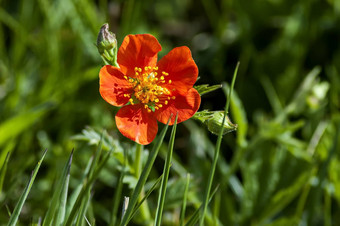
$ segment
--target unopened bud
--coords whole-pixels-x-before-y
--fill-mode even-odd
[[[218,111],[213,114],[211,119],[207,120],[206,125],[207,123],[208,129],[209,131],[214,134],[217,135],[220,133],[221,127],[222,121],[223,123],[224,112],[220,111]],[[236,130],[237,129],[237,125],[232,123],[227,115],[226,114],[223,126],[223,135],[225,135],[225,134]]]
[[[109,30],[109,26],[106,22],[101,28],[98,35],[97,40],[97,48],[105,63],[117,66],[116,60],[117,56],[117,41],[114,33],[110,32]]]
[[[223,111],[213,111],[203,110],[205,111],[197,112],[193,117],[193,118],[200,121],[205,124],[210,132],[216,135],[218,135],[221,129],[221,125],[223,121],[224,113]],[[230,132],[234,131],[237,129],[237,125],[232,123],[227,115],[226,114],[223,126],[223,135]]]

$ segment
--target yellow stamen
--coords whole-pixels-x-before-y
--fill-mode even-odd
[[[169,80],[168,83],[171,84],[172,82],[172,80]]]
[[[143,69],[139,67],[134,67],[135,74],[133,78],[129,77],[128,75],[124,75],[124,78],[132,85],[133,89],[131,94],[124,94],[124,97],[129,98],[129,101],[132,105],[141,103],[146,111],[151,112],[157,110],[168,104],[168,100],[175,99],[170,96],[172,90],[169,90],[165,87],[162,86],[162,84],[167,83],[171,83],[171,80],[165,81],[165,77],[169,73],[162,71],[158,71],[158,67],[145,66]],[[150,106],[154,106],[151,110]]]

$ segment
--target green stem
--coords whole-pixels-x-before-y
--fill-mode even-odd
[[[158,199],[158,203],[156,213],[155,222],[155,226],[160,226],[161,224],[163,210],[166,192],[167,185],[170,169],[174,144],[176,130],[178,113],[176,117],[172,130],[170,140],[170,142],[166,159],[163,171],[163,175],[162,180],[160,191]]]
[[[190,174],[188,172],[186,179],[185,191],[184,191],[182,207],[180,217],[180,226],[183,226],[184,224],[185,214],[186,208],[186,204],[187,198],[189,187],[190,178]]]
[[[199,225],[201,226],[204,224],[204,220],[207,209],[208,202],[211,189],[214,176],[219,155],[223,132],[223,127],[225,120],[225,116],[227,115],[229,108],[231,96],[235,81],[239,65],[239,62],[238,62],[235,69],[231,86],[228,98],[227,99],[226,106],[224,112],[224,116],[221,125],[221,127],[215,149],[213,162],[210,171],[207,186],[205,192],[205,194],[203,204],[202,214],[201,216]]]
[[[141,172],[142,166],[142,156],[143,146],[141,144],[137,144],[136,148],[135,159],[135,165],[134,163],[135,169],[135,173],[136,177],[139,177]]]
[[[136,178],[138,178],[140,177],[143,163],[142,159],[143,145],[139,144],[138,143],[136,147],[135,164],[135,174]],[[148,221],[150,218],[150,213],[148,205],[147,200],[145,200],[140,207],[140,214],[141,218],[145,221]],[[145,195],[144,186],[139,196],[138,201],[141,201]]]
[[[135,207],[138,201],[138,199],[143,188],[145,184],[153,165],[155,160],[157,156],[162,143],[166,132],[168,127],[169,121],[168,122],[166,126],[165,126],[160,134],[156,140],[155,144],[151,152],[139,178],[135,188],[130,199],[129,205],[128,206],[123,217],[120,225],[123,226],[127,225],[129,221]]]

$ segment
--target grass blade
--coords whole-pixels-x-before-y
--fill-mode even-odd
[[[91,177],[88,177],[85,181],[83,185],[82,189],[79,194],[71,211],[65,224],[66,226],[70,226],[72,225],[77,213],[77,212],[81,207],[82,201],[85,197],[90,189],[92,187],[93,183],[102,169],[105,165],[111,155],[112,151],[108,152],[101,162],[100,162],[91,175]],[[91,171],[92,170],[90,170],[89,175]],[[94,162],[93,160],[92,164]]]
[[[163,129],[156,141],[156,143],[153,148],[149,156],[146,164],[138,181],[135,189],[134,190],[127,209],[124,215],[120,225],[122,226],[127,224],[128,223],[136,204],[138,201],[139,194],[140,194],[149,174],[156,158],[162,143],[170,121],[170,118],[167,124]]]
[[[57,184],[57,186],[51,200],[50,206],[47,212],[42,225],[45,226],[54,224],[53,223],[54,217],[57,211],[62,211],[61,200],[62,191],[65,190],[64,186],[65,188],[66,184],[68,187],[68,178],[70,170],[73,154],[73,149],[72,151],[67,162],[67,163],[64,168],[61,176]],[[65,214],[60,213],[60,217]],[[67,189],[66,187],[66,192],[67,194]],[[60,225],[58,224],[57,224],[55,225]]]
[[[90,188],[89,190],[88,188],[87,193],[83,199],[81,204],[79,213],[77,217],[76,226],[80,226],[84,225],[85,220],[86,216],[85,217],[86,212],[89,202],[91,194],[90,193]]]
[[[156,181],[153,185],[148,191],[144,197],[137,203],[135,209],[133,211],[129,220],[130,221],[137,212],[139,208],[143,203],[149,196],[158,185],[160,183],[163,176],[162,174]]]
[[[183,201],[181,210],[180,219],[180,226],[183,226],[184,224],[185,214],[186,208],[186,204],[189,187],[190,179],[190,174],[188,173],[186,178],[186,182],[185,189],[183,196]]]
[[[222,136],[224,128],[223,127],[225,120],[225,116],[227,115],[229,108],[232,91],[235,83],[237,73],[239,66],[239,62],[238,62],[235,69],[232,82],[230,91],[227,100],[224,112],[224,116],[221,125],[221,127],[216,144],[216,148],[215,149],[213,163],[210,170],[207,186],[205,192],[205,194],[203,204],[202,214],[199,225],[203,226],[204,222],[204,216],[205,216],[208,204],[208,201],[212,184],[215,172],[218,159],[219,155],[221,142],[222,140]]]
[[[0,175],[0,194],[1,194],[3,186],[3,184],[5,177],[7,169],[8,162],[9,160],[10,154],[9,151],[6,155],[6,157],[2,167],[1,166]]]
[[[108,225],[112,226],[116,225],[117,219],[118,219],[117,216],[120,200],[120,197],[122,197],[123,181],[125,174],[125,167],[120,174],[119,180],[117,186],[114,197],[112,213],[111,214],[110,224]]]
[[[32,173],[31,177],[27,185],[18,202],[13,212],[7,225],[9,226],[13,226],[16,225],[18,219],[23,206],[30,191],[32,187],[33,183],[35,179],[41,164],[47,152],[47,149],[46,149],[43,154],[40,160],[37,164],[35,168]]]
[[[163,211],[165,198],[167,185],[170,169],[174,144],[176,131],[178,114],[177,113],[176,118],[172,129],[169,146],[165,163],[163,171],[163,175],[162,180],[158,201],[156,212],[155,225],[158,226],[161,224],[162,215]]]
[[[191,226],[196,224],[196,223],[199,219],[199,214],[200,212],[203,208],[203,202],[200,206],[194,213],[185,225],[186,226]],[[209,198],[208,203],[210,203],[213,197],[217,191],[219,187],[220,186],[217,186]]]
[[[69,216],[71,211],[73,208],[77,199],[82,189],[83,185],[83,184],[79,184],[74,190],[68,201],[66,211],[66,218],[67,220]],[[81,181],[84,181],[89,172],[91,165],[93,161],[93,155],[89,160],[82,175]]]

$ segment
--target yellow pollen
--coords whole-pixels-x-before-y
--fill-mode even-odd
[[[171,83],[171,80],[165,82],[165,76],[169,74],[163,71],[158,71],[159,69],[157,66],[153,67],[149,66],[141,67],[134,67],[134,74],[131,78],[128,74],[123,76],[130,84],[133,88],[131,94],[124,94],[124,98],[129,98],[129,103],[132,105],[138,104],[142,104],[143,108],[150,112],[157,110],[161,108],[165,105],[168,105],[168,101],[172,99],[170,95],[172,91],[161,84],[167,83]]]
[[[175,99],[177,98],[174,96],[172,96],[173,101]]]
[[[169,80],[168,83],[171,84],[172,82],[172,80]]]

